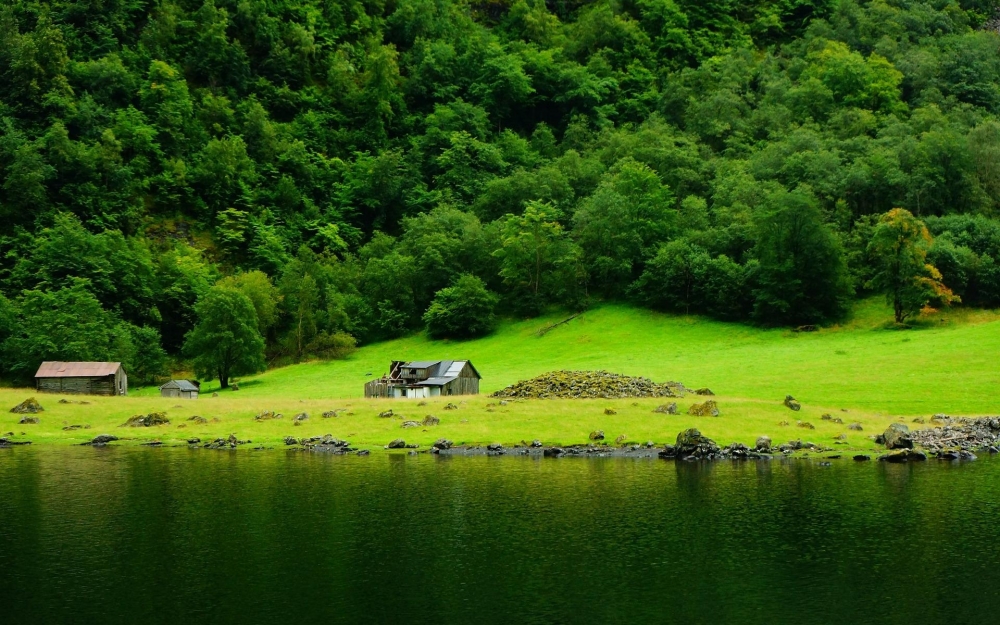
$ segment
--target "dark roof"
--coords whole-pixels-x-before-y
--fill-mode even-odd
[[[417,361],[407,362],[402,365],[403,368],[426,369],[436,365],[442,361],[437,360],[435,361]]]
[[[443,386],[450,382],[454,381],[458,376],[451,376],[449,377],[432,377],[422,381],[415,384],[417,386]]]
[[[75,362],[47,361],[42,363],[36,373],[35,377],[56,378],[85,377],[102,377],[114,375],[121,367],[121,362]]]
[[[176,388],[183,391],[199,391],[199,387],[187,380],[172,380],[160,386],[159,389],[170,388]]]

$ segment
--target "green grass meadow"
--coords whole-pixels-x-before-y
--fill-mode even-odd
[[[347,360],[298,364],[240,380],[240,391],[219,391],[217,383],[203,384],[202,397],[195,401],[160,398],[155,388],[133,389],[128,398],[66,397],[89,404],[59,404],[59,395],[38,395],[45,409],[39,425],[17,425],[19,416],[5,412],[0,418],[0,434],[12,432],[35,443],[76,443],[106,431],[134,443],[157,439],[169,444],[192,437],[211,438],[233,434],[267,445],[280,444],[282,437],[333,434],[360,446],[378,447],[397,437],[423,446],[442,436],[461,443],[517,442],[538,438],[547,443],[569,444],[586,442],[590,431],[601,428],[610,442],[621,435],[634,442],[671,442],[681,428],[696,427],[721,443],[751,442],[764,433],[779,442],[796,438],[832,445],[835,435],[848,434],[849,449],[872,449],[868,436],[881,431],[889,422],[942,412],[953,415],[1000,414],[1000,316],[996,312],[956,310],[933,315],[909,330],[893,329],[886,323],[891,314],[879,299],[860,303],[851,319],[840,326],[799,333],[784,329],[766,329],[611,305],[601,306],[547,332],[539,332],[566,317],[556,315],[505,324],[492,336],[468,342],[432,341],[423,334],[361,348]],[[713,389],[722,413],[720,417],[668,416],[651,412],[662,400],[528,400],[500,406],[486,395],[513,382],[557,369],[601,369]],[[459,404],[458,410],[443,410],[448,398],[435,399],[420,407],[416,400],[364,400],[363,383],[387,370],[390,359],[471,359],[483,376],[481,396],[449,399]],[[154,428],[118,428],[131,414],[165,411],[172,424]],[[376,417],[388,408],[417,421],[430,413],[443,421],[436,427],[400,429],[400,420]],[[0,398],[11,406],[35,393],[30,389],[1,389]],[[260,410],[279,410],[286,418],[258,423],[252,419]],[[793,394],[804,406],[797,414],[781,405],[785,394]],[[307,411],[311,418],[300,426],[292,426],[292,415]],[[682,413],[701,397],[691,396],[677,401]],[[346,408],[346,416],[324,419],[321,412]],[[198,426],[185,419],[197,413],[211,422]],[[846,423],[862,422],[864,432],[847,432]],[[840,425],[819,419],[824,412],[844,420]],[[813,423],[815,431],[796,427],[797,420]],[[69,425],[91,426],[87,430],[63,431]]]

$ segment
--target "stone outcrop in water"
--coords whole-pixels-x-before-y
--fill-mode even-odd
[[[626,376],[605,371],[559,371],[544,374],[530,380],[522,381],[494,393],[491,397],[504,398],[565,398],[569,399],[586,398],[597,399],[659,397],[681,397],[688,391],[682,384],[674,382],[655,383],[647,378]]]
[[[690,428],[679,433],[673,448],[675,456],[680,459],[709,459],[719,455],[720,449],[718,445],[712,440],[702,435],[698,429],[694,428]]]

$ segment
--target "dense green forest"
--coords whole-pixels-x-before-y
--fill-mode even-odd
[[[885,291],[900,323],[927,305],[1000,306],[1000,38],[996,31],[997,0],[493,0],[6,0],[0,8],[0,356],[4,378],[27,379],[42,359],[123,359],[135,380],[151,381],[178,363],[193,363],[201,375],[227,377],[276,363],[346,354],[355,346],[427,327],[434,336],[468,337],[490,331],[496,315],[532,315],[551,305],[579,309],[596,300],[622,299],[658,309],[793,327],[838,319],[856,297]]]

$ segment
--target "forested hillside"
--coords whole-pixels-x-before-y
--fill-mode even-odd
[[[855,297],[885,291],[900,323],[930,305],[1000,306],[1000,40],[996,32],[996,0],[639,0],[609,1],[464,0],[6,0],[0,7],[0,367],[6,379],[29,379],[41,359],[122,359],[135,380],[153,380],[173,362],[193,362],[201,375],[238,374],[308,357],[336,357],[363,343],[394,337],[426,325],[434,335],[459,337],[489,332],[495,314],[533,315],[552,304],[575,309],[600,298],[762,324],[803,325],[838,319]]]

